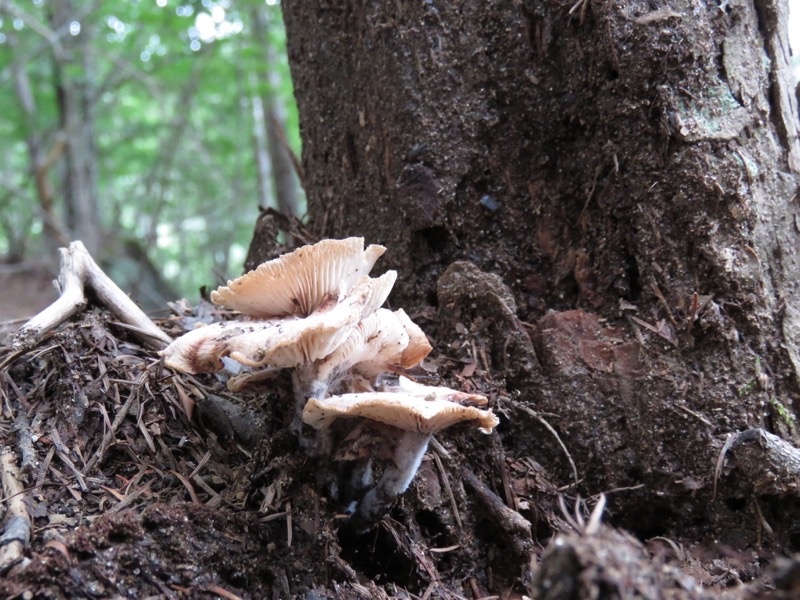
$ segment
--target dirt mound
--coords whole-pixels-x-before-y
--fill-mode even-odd
[[[292,402],[290,381],[282,376],[266,381],[262,390],[234,396],[213,376],[188,377],[167,370],[156,354],[131,341],[104,311],[92,310],[55,330],[34,350],[16,359],[3,373],[0,389],[4,399],[2,442],[19,467],[26,510],[33,522],[33,534],[25,553],[5,565],[0,591],[5,597],[133,597],[314,598],[337,597],[533,597],[544,598],[639,597],[706,598],[709,586],[721,588],[761,574],[751,566],[758,556],[704,554],[663,536],[647,545],[600,524],[601,511],[588,515],[598,499],[576,503],[574,485],[560,490],[542,466],[501,429],[495,436],[477,436],[462,428],[441,437],[427,455],[413,485],[386,519],[367,531],[356,530],[329,492],[330,477],[346,467],[306,456],[289,430]],[[502,390],[486,368],[440,355],[417,376],[448,380],[486,394],[506,422],[515,420],[514,432],[545,421]],[[178,335],[186,314],[161,324],[170,334]],[[241,421],[255,425],[241,434]]]

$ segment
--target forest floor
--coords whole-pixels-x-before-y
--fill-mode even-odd
[[[486,437],[463,428],[441,435],[428,452],[413,484],[387,517],[367,532],[354,530],[342,507],[330,501],[320,474],[332,468],[324,459],[307,457],[288,430],[292,403],[289,378],[281,376],[265,382],[261,390],[233,395],[216,376],[188,376],[167,370],[158,355],[133,341],[105,310],[92,308],[47,335],[35,349],[14,359],[0,374],[3,487],[15,480],[23,489],[2,499],[0,513],[21,504],[32,521],[32,536],[14,552],[15,534],[8,529],[0,542],[0,596],[7,598],[524,598],[616,598],[797,597],[798,563],[778,558],[780,549],[754,545],[746,552],[712,548],[697,538],[697,529],[641,540],[603,523],[603,496],[580,500],[574,485],[558,486],[538,461],[499,432]],[[486,394],[502,421],[521,409],[481,365],[461,362],[436,351],[414,376]],[[199,311],[179,302],[159,325],[174,337],[188,328]],[[7,344],[0,349],[0,362],[12,352]]]

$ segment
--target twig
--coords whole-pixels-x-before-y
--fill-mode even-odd
[[[26,473],[32,471],[37,460],[37,457],[33,447],[33,442],[30,430],[30,422],[24,411],[20,410],[17,414],[15,421],[15,427],[17,430],[19,439],[18,446],[21,453],[21,470]]]
[[[115,435],[117,430],[128,412],[133,401],[139,394],[132,391],[123,406],[119,409],[111,426],[105,433],[100,446],[88,462],[84,470],[88,473],[103,459],[108,449],[115,440]]]
[[[171,470],[170,473],[179,479],[186,489],[192,501],[196,505],[201,505],[201,504],[191,483],[188,479],[177,471]]]
[[[733,443],[735,437],[731,432],[726,436],[726,440],[718,457],[714,473],[713,490],[711,502],[713,503],[716,499],[718,481],[721,474],[726,454]]]
[[[567,458],[572,470],[574,483],[577,488],[580,480],[578,474],[577,468],[568,450],[558,434],[552,426],[542,417],[535,411],[520,403],[515,401],[510,401],[512,406],[516,409],[524,412],[536,419],[555,437]]]
[[[25,503],[26,499],[20,477],[19,470],[16,464],[16,455],[11,449],[5,448],[0,456],[0,468],[2,475],[3,496],[7,499],[7,518],[3,534],[0,538],[0,573],[3,573],[20,559],[30,540],[31,526],[30,518],[27,512]]]
[[[209,584],[206,590],[212,593],[220,596],[228,600],[241,600],[241,597],[218,586],[213,584]]]
[[[590,515],[589,521],[584,532],[588,535],[593,535],[599,532],[602,516],[606,506],[606,495],[601,493],[599,498],[595,506]]]
[[[521,555],[526,554],[531,541],[531,523],[521,515],[504,504],[501,498],[494,493],[487,485],[480,480],[467,467],[462,467],[461,472],[464,480],[469,484],[509,536],[514,549]]]
[[[449,480],[448,476],[444,469],[444,467],[440,458],[436,452],[431,454],[438,469],[451,505],[454,518],[460,531],[463,531],[463,524],[461,518]]]
[[[49,435],[50,439],[56,449],[56,455],[72,472],[75,477],[82,492],[88,491],[88,488],[83,477],[82,473],[78,470],[73,461],[69,458],[67,449],[64,445],[56,428],[54,426]]]

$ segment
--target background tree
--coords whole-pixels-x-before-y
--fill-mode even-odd
[[[786,31],[786,4],[779,0],[718,2],[622,3],[582,0],[573,4],[555,1],[505,3],[338,3],[286,1],[284,10],[304,143],[303,161],[311,220],[321,238],[361,235],[390,248],[383,266],[400,271],[394,302],[415,309],[425,331],[436,330],[437,347],[484,370],[497,380],[497,390],[546,415],[572,455],[583,494],[612,490],[612,519],[643,537],[670,535],[693,541],[735,528],[746,530],[744,547],[759,534],[761,513],[745,482],[716,491],[715,465],[727,433],[762,426],[796,441],[800,316],[797,208],[798,118]],[[572,479],[572,467],[550,433],[517,403],[500,429],[506,452],[537,457],[566,486]],[[793,517],[760,498],[776,536],[786,541]]]
[[[299,151],[296,117],[284,47],[284,35],[278,6],[252,0],[125,2],[105,3],[87,1],[21,3],[5,0],[0,3],[0,75],[3,160],[0,178],[4,208],[0,222],[0,254],[8,261],[53,259],[54,249],[72,239],[82,239],[122,286],[149,307],[160,307],[182,293],[195,298],[200,285],[239,274],[258,208],[271,206],[298,216],[305,211],[289,153]],[[264,154],[259,158],[257,145],[248,144],[257,127],[264,128]],[[258,200],[261,189],[270,189],[270,196]],[[266,105],[268,117],[259,114]]]

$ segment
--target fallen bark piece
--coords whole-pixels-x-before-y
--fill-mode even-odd
[[[171,338],[154,324],[140,308],[109,278],[95,262],[81,241],[74,241],[66,248],[61,248],[60,271],[56,281],[60,296],[55,302],[28,321],[19,331],[12,344],[14,358],[38,345],[44,335],[86,307],[87,303],[86,288],[91,289],[101,304],[107,308],[118,319],[129,327],[133,335],[148,347],[159,350],[163,348],[171,342]]]

